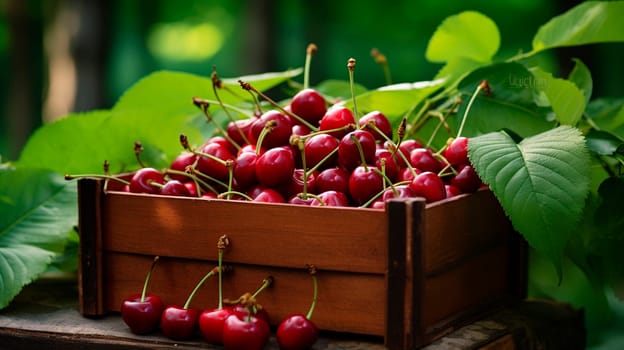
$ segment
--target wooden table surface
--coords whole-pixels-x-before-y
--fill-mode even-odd
[[[75,278],[43,278],[25,288],[8,307],[0,311],[0,349],[17,349],[127,349],[222,349],[203,342],[199,337],[195,340],[182,342],[170,340],[159,334],[138,337],[129,331],[117,313],[95,319],[85,318],[78,311],[78,296]],[[430,350],[455,350],[478,349],[484,350],[515,349],[585,349],[585,337],[582,313],[564,304],[538,300],[527,300],[512,306],[494,311],[482,319],[455,331],[423,349]],[[371,350],[384,349],[383,339],[324,333],[313,349],[354,349]],[[273,337],[266,349],[279,349]]]

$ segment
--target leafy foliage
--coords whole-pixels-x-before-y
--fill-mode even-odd
[[[75,187],[56,173],[44,170],[24,168],[0,172],[0,193],[4,193],[0,201],[0,259],[0,308],[7,306],[9,301],[18,294],[22,287],[35,279],[45,271],[54,258],[63,251],[68,238],[68,233],[77,222],[77,213],[75,209],[76,195]]]
[[[590,159],[582,136],[579,130],[571,127],[562,126],[525,139],[518,143],[505,132],[495,132],[472,138],[469,143],[470,156],[474,167],[498,198],[502,206],[510,217],[514,226],[536,250],[553,260],[561,279],[562,261],[564,250],[576,225],[580,220],[581,214],[588,191]]]

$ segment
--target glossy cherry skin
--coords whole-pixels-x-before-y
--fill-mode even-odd
[[[248,139],[250,143],[257,144],[258,139],[263,130],[270,121],[273,125],[264,137],[262,141],[262,147],[267,148],[271,148],[286,145],[289,143],[290,137],[292,132],[293,122],[290,116],[284,114],[276,110],[271,110],[266,112],[257,120],[252,124],[248,133]]]
[[[293,113],[315,126],[317,126],[320,120],[325,114],[327,110],[327,104],[323,96],[316,90],[308,88],[300,91],[293,97],[290,106]]]
[[[367,164],[371,165],[374,164],[376,148],[377,150],[375,139],[372,133],[365,130],[358,129],[350,132],[343,136],[339,143],[338,150],[338,163],[348,171],[352,171],[356,167],[362,164],[362,158]]]
[[[292,151],[282,147],[274,148],[268,150],[259,157],[256,162],[256,176],[260,184],[269,187],[275,188],[287,184],[290,180],[295,169],[295,162]]]
[[[387,188],[382,195],[382,200],[385,201],[396,198],[411,198],[416,197],[416,194],[409,185],[399,185],[394,187],[394,190],[390,187]]]
[[[355,126],[355,119],[352,111],[344,106],[333,106],[327,110],[327,111],[320,121],[319,126],[319,130],[324,131],[342,128],[348,128],[338,131],[332,131],[330,134],[335,137],[341,139],[347,132],[351,131],[347,126],[351,125]]]
[[[239,313],[235,313],[227,317],[224,323],[223,332],[223,345],[226,350],[262,350],[268,342],[270,334],[270,329],[266,321],[258,317],[245,315]]]
[[[201,312],[198,321],[200,332],[205,340],[209,343],[219,345],[223,344],[223,329],[226,318],[232,315],[233,311],[231,307],[224,307],[220,309],[216,308],[208,309]]]
[[[457,187],[452,185],[446,184],[448,185],[445,185],[446,194],[446,198],[449,198],[462,194],[462,191]]]
[[[422,171],[439,172],[442,168],[442,164],[435,156],[431,150],[427,148],[416,148],[410,152],[409,157],[410,163],[413,167],[418,169]]]
[[[344,207],[349,206],[349,200],[346,194],[342,192],[339,192],[331,190],[320,193],[314,198],[310,204],[310,206],[323,206]]]
[[[240,152],[237,157],[233,167],[233,176],[240,188],[245,189],[249,188],[257,183],[256,170],[256,163],[259,156],[254,152],[244,151],[246,152]]]
[[[266,188],[259,192],[253,199],[254,202],[279,203],[285,203],[285,200],[281,193],[273,189],[269,188]]]
[[[193,337],[198,327],[198,319],[200,312],[199,310],[190,308],[186,309],[174,305],[166,307],[161,316],[161,331],[168,338],[176,340],[186,340]]]
[[[393,132],[391,124],[389,120],[384,114],[379,111],[372,111],[362,116],[359,120],[359,124],[362,129],[370,131],[377,141],[383,142],[388,139],[392,139]],[[372,123],[379,131],[369,125]]]
[[[184,185],[187,189],[191,197],[198,197],[198,191],[197,184],[193,181],[188,181],[183,183]]]
[[[326,158],[327,158],[322,165],[320,165],[318,169],[324,169],[333,166],[338,156],[335,151],[330,157],[329,155],[339,147],[339,140],[333,136],[328,134],[318,134],[306,139],[304,146],[304,151],[306,163],[306,168],[310,169],[314,167]]]
[[[411,151],[417,148],[422,148],[422,144],[414,139],[408,139],[402,141],[399,146],[396,152],[400,151],[403,156],[396,154],[396,160],[400,168],[406,167],[405,160],[409,161]]]
[[[229,137],[240,146],[246,144],[248,134],[252,124],[259,118],[257,117],[253,117],[246,119],[238,120],[231,122],[227,125],[226,132]]]
[[[348,185],[349,179],[350,174],[345,170],[341,168],[335,167],[333,168],[329,168],[322,171],[316,176],[316,188],[319,193],[332,190],[339,192],[348,193],[349,189]]]
[[[181,196],[188,197],[193,196],[189,190],[185,185],[185,184],[177,180],[173,179],[166,182],[161,189],[160,193],[161,195],[176,196]]]
[[[319,333],[316,325],[303,314],[294,314],[285,318],[279,325],[276,332],[276,337],[279,347],[283,350],[301,350],[310,349],[315,344],[319,337]]]
[[[156,330],[160,323],[162,313],[165,307],[163,302],[159,296],[150,294],[146,294],[144,300],[141,300],[141,292],[130,296],[124,299],[121,306],[121,315],[122,319],[132,332],[136,334],[147,334]]]
[[[197,157],[194,153],[188,152],[182,152],[172,161],[170,165],[170,169],[182,172],[186,172],[187,167],[192,166],[195,162]],[[189,181],[190,178],[187,176],[179,174],[169,174],[169,177],[172,179],[178,180],[182,182]]]
[[[378,194],[383,190],[383,179],[381,175],[374,170],[377,168],[370,166],[359,166],[354,169],[349,178],[349,194],[353,201],[358,205],[362,205]]]
[[[387,177],[393,182],[397,180],[399,173],[399,167],[391,151],[384,148],[377,148],[375,152],[374,163],[377,168],[382,169],[382,160],[384,164],[383,168]]]
[[[459,166],[457,174],[450,180],[450,184],[460,189],[464,193],[469,193],[477,191],[483,184],[481,180],[476,172],[472,166],[467,164],[464,164]]]
[[[446,198],[446,190],[445,185],[441,178],[436,173],[430,172],[422,172],[415,177],[409,185],[417,196],[424,197],[427,203],[430,203],[441,200]]]
[[[459,137],[452,140],[444,150],[442,154],[449,164],[455,167],[464,164],[469,164],[468,153],[467,149],[468,141],[468,137]]]
[[[289,183],[281,189],[281,191],[287,199],[298,194],[304,192],[304,181],[303,179],[305,170],[297,167],[294,171],[291,179]],[[308,193],[316,193],[316,177],[319,172],[314,170],[313,172],[309,173],[307,177],[305,192]]]
[[[228,179],[229,175],[229,171],[223,162],[235,159],[234,155],[228,150],[228,148],[218,143],[207,143],[200,148],[200,152],[207,155],[200,155],[197,162],[197,169],[204,174],[216,179],[224,181]]]
[[[160,188],[157,186],[151,185],[150,182],[155,182],[159,184],[164,184],[165,182],[164,175],[159,171],[153,168],[146,167],[148,168],[142,168],[136,171],[133,175],[130,181],[129,187],[129,191],[133,193],[141,193],[156,194],[160,192]]]

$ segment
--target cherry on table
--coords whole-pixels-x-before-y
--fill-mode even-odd
[[[123,299],[121,307],[121,315],[122,319],[133,333],[138,334],[145,334],[150,333],[156,330],[160,323],[161,315],[165,307],[161,298],[156,295],[147,293],[147,288],[150,280],[151,274],[159,258],[157,255],[153,260],[147,275],[141,293],[131,295]]]

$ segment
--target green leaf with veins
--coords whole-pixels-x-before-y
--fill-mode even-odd
[[[472,138],[468,145],[470,159],[480,177],[486,182],[496,196],[515,227],[527,240],[530,245],[553,262],[560,277],[563,252],[580,218],[589,189],[590,158],[583,135],[578,129],[567,126],[561,126],[525,139],[518,143],[505,132],[495,132]]]
[[[553,77],[550,73],[543,71],[535,67],[532,71],[536,80],[540,82],[538,89],[543,92],[556,116],[556,120],[561,124],[565,125],[576,126],[581,119],[586,105],[586,99],[583,92],[575,83],[568,80]]]
[[[66,181],[59,175],[47,170],[19,168],[15,170],[0,172],[0,192],[6,195],[11,201],[0,201],[0,281],[0,308],[4,308],[20,291],[23,287],[31,282],[44,272],[55,257],[63,251],[70,231],[77,221],[77,195],[75,183]]]

